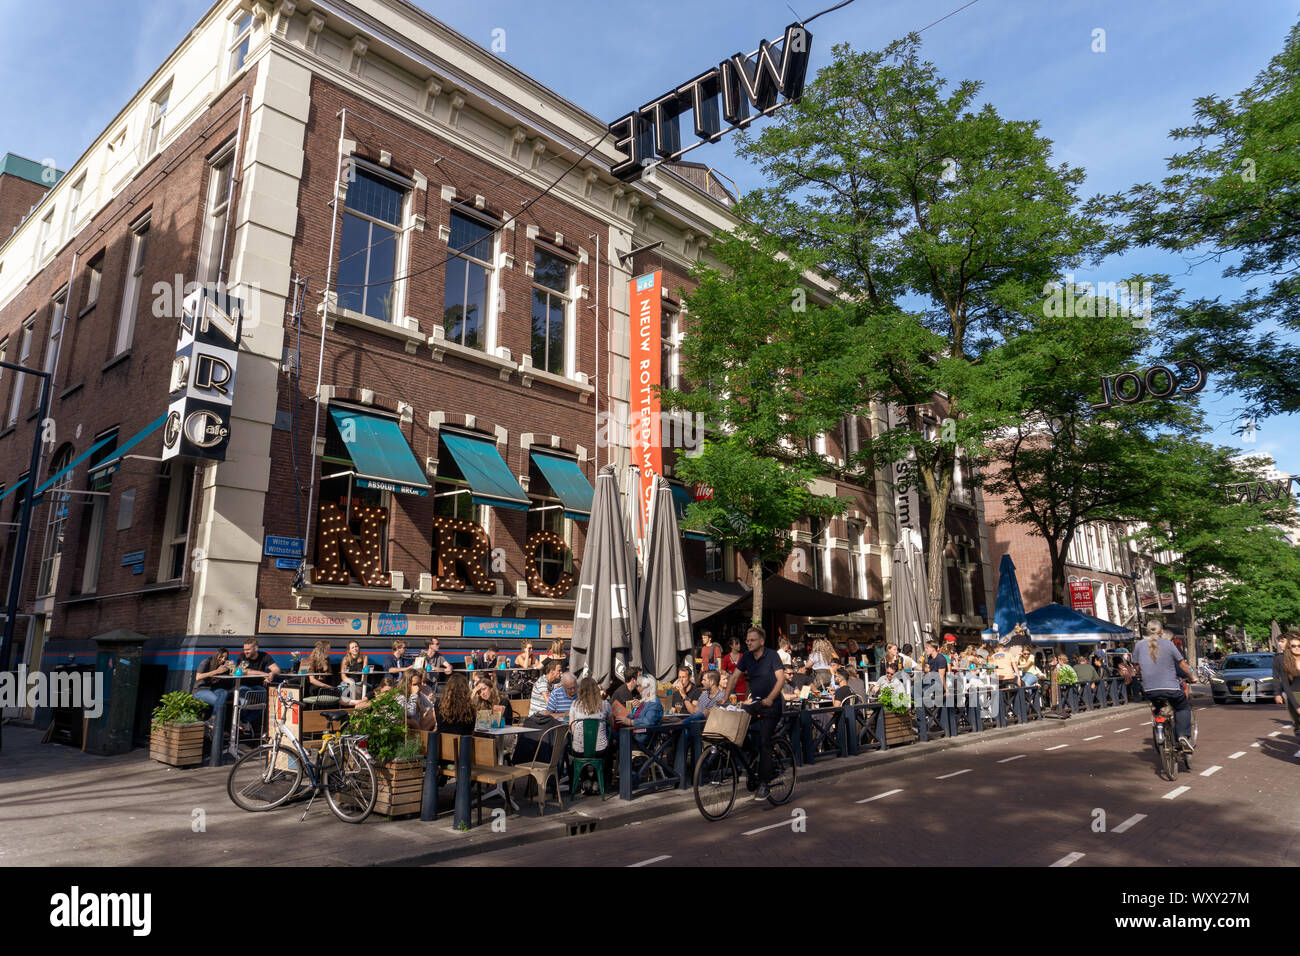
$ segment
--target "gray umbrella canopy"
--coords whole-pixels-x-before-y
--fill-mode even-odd
[[[639,662],[640,653],[637,620],[637,583],[635,558],[629,555],[621,514],[618,486],[613,466],[607,466],[598,473],[578,586],[572,643],[572,670],[578,674],[587,674],[601,684],[606,683],[614,669],[615,655],[631,657],[634,664]]]
[[[902,538],[894,548],[891,589],[890,628],[893,642],[912,645],[914,654],[920,653],[929,634],[928,627],[928,594],[924,554],[911,539],[912,533],[905,529]]]
[[[662,477],[656,476],[646,537],[644,574],[642,582],[640,611],[642,667],[661,681],[671,681],[684,654],[689,660],[692,647],[692,631],[685,570],[671,487]]]

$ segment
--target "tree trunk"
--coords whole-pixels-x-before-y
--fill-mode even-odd
[[[751,563],[750,573],[753,603],[751,622],[761,626],[763,607],[763,562],[757,558]]]
[[[946,514],[952,486],[952,464],[945,464],[942,479],[936,482],[933,471],[924,468],[921,472],[930,495],[929,534],[929,547],[927,555],[928,590],[929,601],[928,614],[933,637],[940,641],[943,632],[942,615],[942,601],[944,578],[946,572],[945,559],[948,540],[946,525]]]
[[[1051,564],[1052,586],[1052,601],[1067,607],[1071,606],[1067,598],[1068,592],[1065,569],[1065,562],[1066,552],[1058,550],[1049,543]]]
[[[1191,570],[1189,567],[1185,573],[1185,582],[1188,598],[1188,622],[1185,632],[1185,639],[1186,657],[1190,667],[1195,668],[1197,661],[1196,636],[1196,621],[1194,595],[1192,588],[1193,580]]]

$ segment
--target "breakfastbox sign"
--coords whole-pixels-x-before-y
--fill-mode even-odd
[[[265,634],[297,634],[363,636],[369,631],[369,615],[365,613],[340,615],[309,611],[277,609],[262,609],[259,614],[258,632]]]

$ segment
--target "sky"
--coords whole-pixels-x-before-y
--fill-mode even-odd
[[[923,52],[952,83],[968,78],[982,82],[981,97],[1008,119],[1038,119],[1057,160],[1088,171],[1084,197],[1159,179],[1174,148],[1167,131],[1190,123],[1195,99],[1206,94],[1233,95],[1249,84],[1277,51],[1300,14],[1300,0],[979,0],[962,10],[965,0],[857,0],[814,21],[810,77],[830,60],[832,45],[845,42],[858,49],[878,49],[910,31],[922,30]],[[760,39],[778,39],[786,25],[834,4],[826,0],[661,0],[653,6],[631,0],[417,0],[428,12],[504,59],[591,113],[611,121],[735,53],[753,51]],[[0,0],[0,21],[6,24],[6,52],[0,63],[0,149],[68,168],[210,6],[195,0],[45,0],[37,17],[26,0]],[[1214,442],[1274,456],[1283,471],[1300,476],[1300,414],[1261,420],[1252,443],[1234,433],[1241,421],[1239,400],[1218,390],[1213,376],[1201,397]],[[1165,273],[1190,295],[1235,298],[1244,290],[1240,281],[1221,278],[1222,265],[1144,249],[1078,274],[1079,279],[1118,281],[1132,274]],[[688,155],[734,180],[742,191],[762,184],[756,170],[735,156],[729,139]]]

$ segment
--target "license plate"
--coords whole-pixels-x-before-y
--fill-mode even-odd
[[[1233,685],[1233,692],[1244,692],[1246,688],[1244,685]]]

